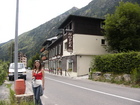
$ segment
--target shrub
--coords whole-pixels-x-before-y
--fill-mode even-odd
[[[137,69],[133,69],[131,73],[132,83],[135,84],[139,84],[140,86],[140,69],[139,68]]]
[[[2,62],[0,59],[0,84],[1,86],[6,78],[8,70],[8,62]]]
[[[140,53],[138,52],[130,52],[128,53],[120,53],[114,54],[100,55],[94,56],[94,63],[92,63],[91,68],[95,69],[96,71],[100,71],[104,73],[109,72],[116,74],[126,73],[130,74],[133,69],[138,68],[140,67]]]

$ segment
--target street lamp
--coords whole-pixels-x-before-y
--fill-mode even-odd
[[[14,76],[14,78],[15,82],[18,78],[18,19],[19,5],[19,0],[17,0],[16,3],[16,15],[15,28],[15,53],[14,57],[15,61],[14,59],[15,67],[15,72],[13,73],[15,73]]]

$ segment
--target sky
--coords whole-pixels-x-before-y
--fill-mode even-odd
[[[81,8],[87,5],[93,0],[19,0],[19,4],[18,27],[18,35],[20,35],[25,32],[29,31],[50,20],[65,12],[73,7]],[[16,4],[17,0],[0,0],[0,38],[0,43],[3,43],[15,38],[15,29],[16,11]]]

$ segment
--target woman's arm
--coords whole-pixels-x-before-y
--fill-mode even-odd
[[[34,76],[34,70],[32,70],[32,79],[36,78]]]

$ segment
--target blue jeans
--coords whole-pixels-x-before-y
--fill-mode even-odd
[[[33,89],[35,100],[35,105],[43,105],[40,98],[40,93],[41,85],[37,87],[33,87]]]

